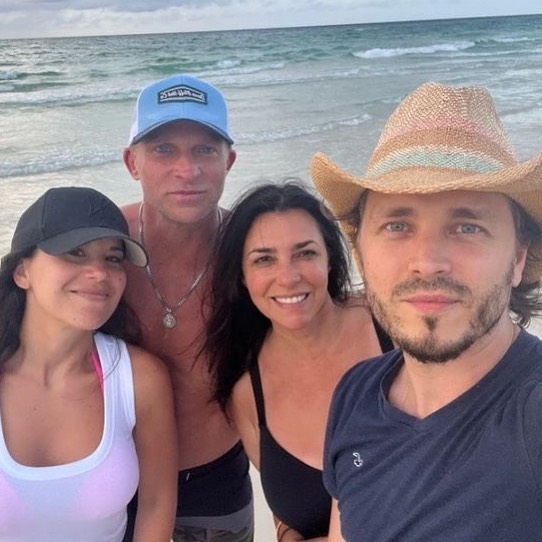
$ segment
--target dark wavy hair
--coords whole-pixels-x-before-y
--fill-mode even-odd
[[[542,231],[540,225],[517,203],[509,198],[509,200],[516,229],[516,237],[517,241],[520,245],[528,247],[524,275],[531,276],[533,267],[539,265],[540,259],[540,254],[535,253],[534,247],[540,247],[542,240]],[[530,323],[532,318],[539,317],[542,313],[542,300],[540,286],[540,281],[526,283],[523,279],[517,287],[512,288],[510,297],[509,308],[516,323],[522,327],[527,327]]]
[[[10,253],[3,257],[0,264],[0,374],[5,362],[16,352],[20,345],[20,332],[26,304],[26,291],[18,287],[13,278],[13,275],[18,265],[23,259],[32,257],[37,248],[33,247],[22,252],[16,253]],[[112,335],[131,343],[138,344],[141,338],[141,331],[139,321],[134,313],[122,298],[120,302],[110,318],[97,331]]]
[[[352,294],[349,271],[349,253],[338,223],[332,219],[331,214],[314,194],[299,181],[289,180],[279,184],[267,182],[245,192],[235,204],[219,236],[211,278],[209,319],[207,319],[206,338],[202,351],[207,354],[214,385],[213,396],[224,412],[235,384],[255,362],[272,323],[254,305],[243,282],[242,262],[245,240],[255,220],[264,213],[278,213],[300,209],[310,214],[316,222],[323,238],[329,259],[328,292],[335,303],[344,304]]]

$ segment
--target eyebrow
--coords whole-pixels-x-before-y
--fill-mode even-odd
[[[459,208],[454,208],[450,214],[452,219],[453,218],[484,219],[496,219],[496,214],[492,210],[486,207],[457,207]]]
[[[394,207],[396,208],[386,209],[384,212],[376,214],[383,217],[390,218],[403,217],[414,216],[415,214],[414,210],[410,207]]]
[[[492,210],[486,207],[481,207],[477,206],[471,207],[466,207],[464,206],[451,209],[448,213],[449,217],[453,219],[493,219],[497,216]],[[405,218],[416,216],[414,208],[406,206],[402,206],[385,210],[381,213],[379,213],[375,216],[382,218]]]
[[[255,253],[263,253],[267,254],[276,252],[276,248],[262,247],[256,247],[248,252],[248,255]],[[293,251],[302,249],[311,244],[316,244],[316,241],[311,239],[297,243],[293,247]]]

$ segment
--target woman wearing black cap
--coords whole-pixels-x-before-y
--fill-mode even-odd
[[[139,484],[139,503],[134,542],[168,542],[173,528],[177,465],[172,396],[167,372],[156,357],[123,341],[134,340],[137,326],[129,324],[129,313],[121,299],[126,281],[125,260],[142,267],[148,262],[144,249],[129,237],[127,225],[119,208],[104,195],[89,188],[51,188],[24,212],[17,225],[9,254],[3,258],[0,268],[0,452],[0,542],[119,542],[126,527],[126,507]]]

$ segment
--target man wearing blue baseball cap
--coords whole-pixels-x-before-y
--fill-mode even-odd
[[[223,542],[245,542],[253,539],[253,508],[248,461],[236,433],[211,398],[211,383],[205,356],[199,355],[205,322],[205,295],[213,246],[225,213],[219,206],[226,176],[237,158],[229,130],[227,105],[221,92],[209,83],[188,75],[182,74],[152,83],[141,91],[135,107],[128,145],[124,152],[124,162],[132,177],[141,183],[143,200],[124,208],[132,235],[144,245],[149,255],[148,266],[129,273],[126,298],[142,322],[144,346],[163,359],[169,370],[174,385],[179,446],[178,505],[174,541],[219,540]]]

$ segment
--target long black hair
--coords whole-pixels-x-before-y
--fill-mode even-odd
[[[202,351],[208,355],[214,386],[213,397],[225,412],[234,385],[245,372],[255,363],[271,323],[254,305],[244,284],[242,268],[245,240],[254,221],[264,213],[278,213],[299,209],[306,211],[315,219],[327,249],[329,261],[328,291],[334,303],[343,304],[350,298],[351,288],[349,269],[349,255],[344,238],[337,222],[332,219],[331,214],[310,190],[300,182],[290,180],[279,184],[267,182],[245,192],[234,206],[219,236],[213,267],[210,296],[210,313],[207,322],[205,343]]]

